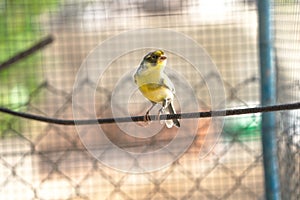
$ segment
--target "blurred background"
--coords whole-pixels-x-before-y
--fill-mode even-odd
[[[55,38],[53,42],[35,53],[6,67],[0,67],[0,106],[19,111],[56,118],[73,119],[72,104],[73,87],[77,72],[86,56],[103,41],[126,31],[144,28],[162,28],[176,31],[185,34],[200,44],[207,52],[219,70],[225,88],[227,108],[239,108],[260,106],[260,81],[258,31],[258,12],[256,0],[97,0],[41,0],[0,0],[0,64],[20,52],[25,50],[49,35]],[[177,160],[171,165],[155,172],[140,174],[120,172],[105,166],[92,157],[81,142],[74,126],[55,125],[27,120],[0,113],[0,199],[166,199],[264,199],[264,174],[261,138],[261,114],[254,114],[226,117],[220,140],[211,153],[203,159],[199,159],[198,155],[207,134],[213,134],[214,128],[209,129],[211,119],[199,119],[196,137],[190,148]],[[300,55],[300,3],[296,0],[276,0],[271,4],[277,78],[277,103],[287,103],[300,101],[300,72],[299,61]],[[300,110],[277,112],[276,136],[282,199],[300,199],[300,181]],[[105,72],[98,83],[82,82],[88,88],[94,88],[89,84],[98,84],[95,94],[97,115],[102,118],[112,117],[110,101],[115,84],[123,74],[137,67],[148,49],[130,52],[114,61]],[[176,129],[162,129],[157,135],[140,141],[125,134],[114,124],[101,126],[107,137],[115,144],[121,148],[139,149],[145,146],[149,149],[155,149],[164,144],[168,144],[176,134]],[[199,107],[198,111],[206,111],[211,109],[211,98],[204,78],[195,76],[195,72],[190,63],[168,51],[170,67],[183,76],[195,90]],[[139,96],[125,108],[137,115],[143,115],[150,103]],[[117,162],[126,162],[116,155],[111,155],[111,159]],[[170,75],[175,85],[179,82],[175,76]],[[177,44],[175,40],[173,45],[182,45],[182,48],[190,48],[182,44]],[[119,44],[115,44],[109,51],[116,49]],[[105,148],[104,144],[97,148]]]

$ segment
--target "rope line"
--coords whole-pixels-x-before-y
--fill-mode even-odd
[[[175,114],[165,114],[160,116],[160,119],[156,119],[156,115],[150,115],[151,122],[152,121],[158,120],[175,119],[175,118],[180,119],[205,118],[212,117],[218,117],[238,115],[257,113],[266,112],[270,112],[286,110],[300,109],[300,101],[295,103],[283,104],[277,105],[267,106],[248,108],[243,108],[223,110],[202,112],[181,113]],[[21,112],[14,111],[4,107],[0,107],[0,112],[19,117],[32,120],[48,123],[62,125],[84,125],[99,124],[103,124],[114,123],[119,122],[119,123],[144,121],[144,116],[121,117],[113,118],[86,119],[77,120],[69,119],[61,119],[42,116]]]

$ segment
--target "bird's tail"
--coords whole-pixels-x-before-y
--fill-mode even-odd
[[[180,123],[178,119],[172,119],[170,123],[169,120],[166,120],[166,124],[168,128],[170,128],[174,125],[179,128],[180,127]],[[173,105],[172,101],[168,106],[169,113],[172,114],[176,114],[175,110],[173,106]]]

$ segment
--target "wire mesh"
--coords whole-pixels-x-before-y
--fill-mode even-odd
[[[278,102],[288,102],[299,101],[299,79],[300,71],[298,66],[300,49],[297,44],[299,40],[299,1],[278,1],[274,8],[275,30],[275,39],[278,76]],[[300,142],[299,127],[299,118],[300,114],[298,110],[286,111],[281,113],[278,117],[280,121],[280,125],[278,128],[278,147],[279,145],[278,154],[280,167],[282,198],[285,199],[300,199],[300,189],[299,185],[300,173],[299,169],[300,161],[299,147]]]
[[[72,0],[58,1],[54,0],[48,1],[11,1],[0,2],[0,24],[5,28],[0,30],[0,50],[6,53],[0,54],[0,63],[47,35],[53,35],[55,39],[53,43],[38,53],[0,71],[0,105],[16,110],[52,117],[69,119],[73,118],[72,107],[73,85],[79,68],[90,51],[103,41],[122,32],[142,28],[164,28],[184,33],[203,46],[217,66],[223,80],[226,93],[226,107],[231,108],[259,105],[259,77],[257,39],[257,9],[254,1],[230,0],[226,1],[182,0],[169,1],[147,0],[128,0],[76,1]],[[264,191],[263,169],[260,130],[260,114],[255,114],[226,118],[221,137],[214,149],[205,159],[199,159],[198,154],[209,130],[211,119],[199,119],[195,140],[188,150],[171,165],[155,172],[136,174],[117,171],[104,165],[96,159],[86,150],[77,133],[76,127],[54,125],[31,121],[1,114],[0,119],[1,148],[0,153],[0,199],[263,199]],[[283,199],[297,199],[299,195],[299,146],[297,140],[299,112],[290,111],[279,113],[286,120],[280,120],[278,131],[279,152]],[[95,93],[97,117],[112,117],[110,102],[115,85],[123,74],[136,68],[144,55],[150,49],[143,49],[130,52],[117,58],[107,69],[98,83],[94,83],[87,79],[82,82],[82,91],[75,91],[83,96],[91,92]],[[293,75],[298,56],[291,57],[286,54],[290,47],[290,31],[280,25],[281,19],[298,21],[289,17],[290,10],[287,5],[275,4],[276,38],[276,52],[278,67],[278,92],[283,96],[290,95],[292,100],[297,100],[298,75]],[[171,142],[177,131],[164,129],[158,134],[145,139],[137,139],[128,136],[115,124],[101,126],[109,140],[121,148],[136,152],[155,150]],[[203,77],[197,77],[190,63],[168,51],[169,66],[189,81],[195,91],[200,111],[210,110],[211,106],[210,95]],[[133,98],[123,110],[142,115],[148,105],[146,100],[134,93]],[[110,159],[121,164],[127,162],[119,155],[111,154]],[[106,143],[95,143],[95,148],[110,151]],[[176,75],[169,75],[176,85],[179,81]],[[106,51],[112,53],[120,44],[116,44]],[[291,4],[293,13],[297,14],[297,4]],[[177,86],[177,93],[184,93],[184,89]],[[96,138],[89,137],[87,132],[88,141],[93,142]],[[184,45],[171,41],[176,45],[188,48]],[[288,99],[281,99],[279,94],[279,102],[284,102]],[[187,99],[184,105],[188,107],[190,103]],[[216,73],[207,78],[213,80]],[[94,84],[97,84],[97,90],[93,92]],[[91,102],[82,102],[83,107]],[[292,74],[294,79],[289,79]]]

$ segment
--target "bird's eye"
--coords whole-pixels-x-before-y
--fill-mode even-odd
[[[152,55],[151,58],[153,59],[157,59],[159,57],[155,55]]]

